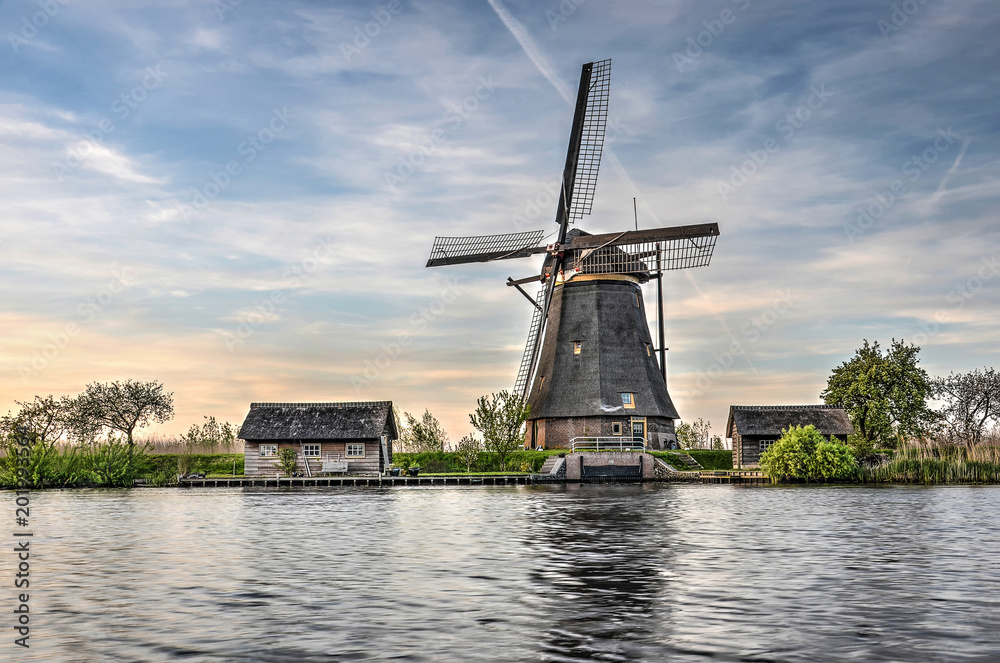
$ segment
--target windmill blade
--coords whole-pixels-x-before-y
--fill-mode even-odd
[[[702,224],[597,235],[582,235],[575,238],[565,246],[565,269],[590,274],[613,273],[628,273],[683,269],[703,266],[707,266],[710,262],[719,233],[718,223]]]
[[[544,235],[544,230],[484,236],[460,237],[436,237],[426,267],[481,262],[489,262],[495,260],[525,257],[544,252],[546,247],[538,245]]]
[[[556,221],[560,225],[559,242],[564,242],[569,224],[590,213],[603,146],[607,118],[610,83],[610,59],[583,65],[567,155],[563,175]]]
[[[533,372],[533,357],[541,329],[542,308],[536,304],[533,315],[524,351],[515,382],[513,393],[527,399],[526,389]],[[543,288],[537,292],[535,302],[542,300],[547,290]]]
[[[611,59],[593,63],[586,103],[579,148],[576,163],[569,214],[569,223],[575,223],[591,213],[598,173],[602,156],[607,121],[610,86]]]

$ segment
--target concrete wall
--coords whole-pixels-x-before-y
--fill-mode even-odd
[[[644,479],[655,479],[655,458],[649,454],[632,452],[583,452],[581,453],[571,453],[566,456],[566,477],[568,481],[578,481],[582,478],[582,466],[595,466],[612,464],[619,465],[642,465],[642,475]]]

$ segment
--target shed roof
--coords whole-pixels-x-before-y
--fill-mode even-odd
[[[249,412],[240,430],[240,438],[246,440],[297,440],[320,439],[377,439],[386,432],[392,440],[398,438],[391,401],[369,401],[363,402],[287,403],[251,403]]]
[[[759,405],[755,406],[731,405],[726,429],[728,437],[733,437],[734,430],[741,435],[758,436],[767,435],[780,436],[784,430],[794,426],[814,425],[822,435],[848,435],[853,433],[853,427],[845,410],[839,407],[830,405]]]

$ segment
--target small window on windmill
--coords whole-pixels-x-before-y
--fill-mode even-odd
[[[627,409],[635,409],[634,398],[634,394],[629,392],[622,392],[621,395],[623,406]]]
[[[622,422],[612,422],[612,434],[616,436],[622,435]]]
[[[639,306],[640,308],[640,296],[638,292],[636,292],[635,296],[637,309]]]
[[[647,351],[647,356],[652,356],[651,353],[651,346],[649,343],[645,343],[646,353]]]
[[[573,343],[573,347],[574,355],[580,355],[582,351],[582,341],[574,341]]]

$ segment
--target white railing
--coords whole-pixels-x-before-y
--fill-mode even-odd
[[[617,437],[576,437],[571,439],[572,450],[575,452],[580,451],[646,451],[646,441],[640,437]]]

